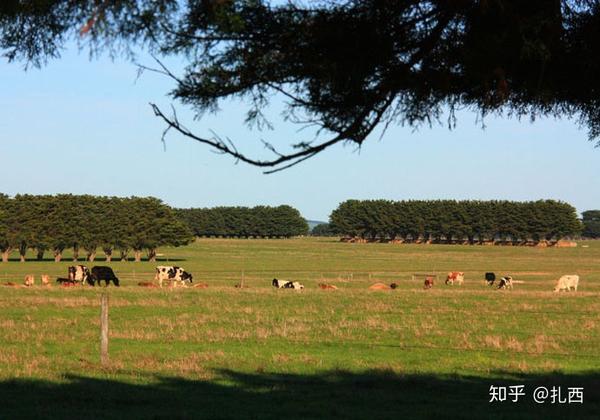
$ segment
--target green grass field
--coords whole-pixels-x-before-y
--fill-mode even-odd
[[[569,249],[427,245],[347,244],[330,239],[246,240],[203,239],[185,248],[165,249],[158,263],[111,262],[122,283],[122,288],[44,288],[39,285],[39,274],[64,277],[71,262],[35,261],[0,263],[0,283],[21,282],[26,274],[36,275],[36,286],[29,288],[0,287],[0,419],[29,418],[401,418],[470,418],[493,417],[520,418],[598,418],[600,411],[600,241]],[[156,264],[179,265],[194,274],[194,281],[208,283],[207,289],[147,289],[136,286],[138,281],[151,281]],[[533,403],[532,394],[537,386],[560,386],[564,397],[568,387],[584,387],[584,404]],[[99,299],[105,289],[110,295],[110,366],[102,367],[99,362]],[[525,395],[518,402],[488,403],[490,385],[525,385]],[[513,291],[499,291],[484,285],[483,273],[511,274],[517,282]],[[580,290],[575,293],[552,293],[555,280],[562,274],[580,274]],[[301,281],[307,289],[301,291],[272,289],[272,278]],[[412,281],[412,273],[440,273],[434,289],[423,291],[422,280]],[[461,287],[442,284],[446,272],[465,271],[465,284]],[[379,281],[401,285],[395,291],[368,291],[369,284]],[[328,292],[316,288],[319,282],[333,283],[340,289]],[[233,288],[243,277],[246,289]],[[104,265],[103,259],[87,265]]]

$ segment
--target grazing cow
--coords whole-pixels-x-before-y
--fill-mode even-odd
[[[573,288],[576,292],[578,287],[579,277],[578,275],[564,275],[559,278],[553,292],[557,292],[562,290],[569,291]]]
[[[491,272],[486,272],[485,275],[485,279],[488,285],[488,286],[492,286],[494,283],[496,279],[496,277],[495,273]]]
[[[105,266],[94,266],[91,271],[91,278],[92,284],[97,283],[99,287],[103,279],[107,287],[111,280],[115,286],[119,287],[119,280],[114,273],[111,267]]]
[[[337,286],[324,283],[319,283],[318,286],[320,289],[327,290],[334,290],[338,289]]]
[[[304,286],[300,283],[296,281],[289,281],[279,280],[275,278],[274,278],[272,282],[272,285],[277,288],[286,288],[295,289],[297,290],[304,289]]]
[[[502,277],[499,282],[498,289],[512,289],[513,287],[513,279],[512,277],[507,275]]]
[[[445,284],[448,285],[448,284],[453,285],[455,281],[458,285],[462,285],[464,281],[464,272],[449,272],[446,279]]]
[[[185,281],[193,282],[193,276],[189,273],[185,271],[182,267],[172,266],[157,266],[155,278],[158,282],[161,288],[164,280],[172,281],[173,286],[179,285],[185,286]]]
[[[94,281],[91,277],[90,271],[86,266],[82,265],[72,266],[68,267],[68,278],[74,281],[80,282],[83,285],[86,281],[90,285],[94,286]]]
[[[43,286],[50,286],[50,276],[46,274],[42,274],[44,275],[41,275],[41,282]]]
[[[430,289],[433,287],[434,283],[434,278],[430,276],[428,276],[425,278],[424,285],[424,289]]]
[[[34,284],[34,276],[32,275],[26,275],[24,281],[24,285],[28,287],[33,286]]]

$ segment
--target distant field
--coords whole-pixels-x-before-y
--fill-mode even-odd
[[[328,238],[282,240],[200,240],[188,247],[162,250],[161,264],[178,265],[193,273],[195,282],[207,282],[208,289],[162,290],[139,288],[136,282],[152,280],[154,263],[117,262],[110,264],[122,280],[123,288],[110,287],[110,368],[101,368],[98,354],[100,288],[0,288],[0,418],[34,417],[41,418],[113,417],[128,418],[320,418],[479,417],[491,415],[514,417],[596,418],[600,405],[600,241],[580,243],[578,248],[550,249],[511,247],[369,244],[344,244]],[[0,264],[0,282],[21,282],[26,274],[65,276],[69,260],[58,264],[50,261]],[[537,386],[585,388],[585,404],[533,404],[531,394]],[[490,385],[525,385],[526,396],[519,403],[488,404]],[[487,271],[511,275],[519,282],[513,291],[497,291],[486,286],[482,275]],[[579,293],[552,293],[555,280],[564,273],[581,275]],[[275,290],[269,285],[273,277],[303,282],[305,291]],[[440,280],[432,290],[423,291],[421,281],[411,281],[412,273],[440,273]],[[467,273],[463,287],[443,285],[444,273],[453,270]],[[399,289],[388,292],[367,291],[368,285],[377,281],[399,283]],[[316,288],[319,281],[335,284],[340,290],[323,291]],[[243,278],[248,289],[233,288]]]

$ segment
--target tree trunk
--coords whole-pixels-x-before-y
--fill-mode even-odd
[[[107,262],[111,262],[112,260],[112,252],[113,252],[112,248],[103,248],[103,251],[105,255],[106,261]]]
[[[141,262],[142,251],[140,250],[134,250],[134,258],[135,262]]]
[[[73,248],[73,262],[77,262],[79,257],[79,247],[75,246]]]
[[[38,249],[37,252],[36,259],[39,261],[43,260],[45,252],[44,250]]]
[[[157,253],[155,248],[150,248],[148,251],[148,261],[151,262],[156,262],[156,253]]]
[[[60,262],[62,258],[62,249],[54,249],[54,261],[56,262]]]
[[[27,247],[26,245],[21,245],[19,248],[20,262],[25,262],[26,260],[25,255],[26,257]]]
[[[128,261],[128,256],[129,250],[127,249],[121,249],[120,252],[120,259],[123,263],[124,262]]]
[[[96,250],[87,252],[87,258],[86,256],[87,261],[92,262],[95,260],[96,254]]]
[[[2,262],[8,262],[10,251],[11,250],[3,250],[2,253]]]

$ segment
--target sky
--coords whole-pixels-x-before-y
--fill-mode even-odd
[[[311,139],[311,134],[278,118],[283,105],[276,99],[269,115],[274,116],[275,130],[259,132],[244,125],[244,103],[224,102],[219,113],[194,121],[192,112],[166,95],[174,86],[165,76],[146,72],[138,79],[136,64],[124,59],[111,60],[106,57],[91,60],[73,47],[43,68],[24,70],[22,63],[9,63],[0,56],[0,192],[12,195],[20,193],[41,194],[65,193],[126,196],[154,196],[175,207],[247,206],[288,204],[297,208],[307,219],[325,221],[340,202],[349,199],[501,199],[518,200],[559,199],[574,205],[579,212],[600,207],[600,190],[596,183],[600,175],[600,149],[587,140],[587,131],[570,120],[540,119],[533,123],[512,119],[486,118],[484,130],[474,114],[460,113],[457,128],[450,131],[444,124],[418,130],[393,125],[381,136],[377,133],[358,150],[352,146],[337,145],[306,162],[279,173],[265,176],[259,168],[236,162],[230,157],[214,153],[204,146],[174,134],[161,141],[164,124],[153,115],[149,102],[155,102],[168,111],[172,102],[186,126],[202,136],[210,136],[211,131],[230,138],[247,153],[265,153],[261,138],[283,147],[297,141]],[[140,64],[153,65],[152,59],[142,54],[136,58]],[[175,62],[174,71],[181,69]]]

